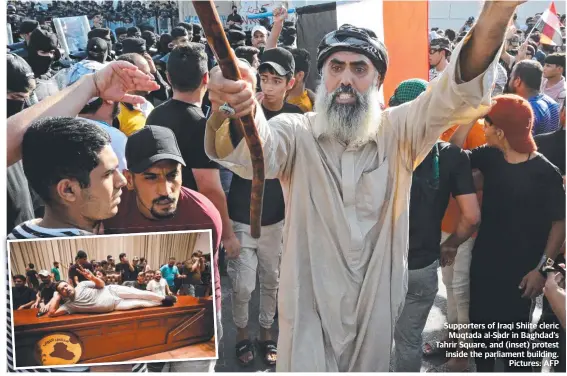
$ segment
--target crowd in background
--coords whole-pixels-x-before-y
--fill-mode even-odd
[[[122,2],[115,11],[110,1],[104,4],[57,2],[46,10],[38,10],[27,3],[9,2],[9,21],[20,44],[8,47],[8,117],[17,116],[28,107],[47,106],[16,119],[30,127],[8,155],[8,232],[14,238],[84,235],[89,226],[104,221],[104,233],[126,233],[132,231],[206,228],[213,225],[222,260],[205,261],[199,253],[182,263],[171,260],[156,270],[148,282],[149,265],[136,257],[87,262],[86,255],[76,260],[86,269],[103,278],[119,273],[118,282],[167,294],[209,295],[211,263],[228,275],[232,283],[232,312],[237,331],[235,356],[244,367],[254,361],[257,345],[266,364],[275,365],[278,353],[272,330],[275,318],[285,210],[284,195],[278,179],[266,179],[260,242],[250,235],[250,181],[221,167],[205,154],[205,125],[212,112],[207,84],[216,61],[199,24],[179,22],[169,32],[158,35],[148,18],[175,11],[175,2]],[[490,114],[472,124],[456,124],[446,132],[414,173],[411,197],[408,267],[410,271],[408,296],[395,333],[396,371],[419,371],[422,357],[442,351],[435,343],[422,343],[422,332],[438,288],[437,269],[441,265],[448,296],[448,324],[518,319],[529,319],[530,304],[546,287],[545,319],[565,324],[564,312],[557,317],[557,294],[564,294],[564,280],[555,274],[551,279],[531,272],[540,259],[551,229],[564,219],[565,193],[560,184],[565,175],[565,46],[542,45],[540,32],[532,30],[540,14],[519,25],[510,25],[491,95],[514,94],[520,97],[499,99]],[[267,120],[282,114],[301,114],[313,111],[318,97],[304,85],[314,63],[307,50],[295,48],[296,28],[286,20],[286,8],[275,10],[273,25],[264,21],[245,32],[235,6],[224,27],[237,57],[257,74],[257,99]],[[431,29],[429,36],[429,81],[409,80],[400,84],[387,105],[394,107],[412,100],[437,82],[451,62],[451,54],[474,24],[472,16],[459,31]],[[128,62],[152,80],[153,88],[136,88],[127,93],[144,98],[136,103],[104,96],[99,86],[74,115],[56,107],[59,100],[71,100],[70,94],[90,84],[107,84],[92,77],[111,77],[111,61]],[[100,153],[108,145],[112,146],[107,168],[114,190],[123,192],[118,204],[111,205],[101,191],[90,197],[113,207],[106,212],[82,207],[67,190],[89,190],[89,177],[84,172],[95,173],[99,159],[72,162],[71,155]],[[86,14],[93,23],[86,46],[65,60],[51,18]],[[37,280],[57,282],[58,272],[35,271],[31,264],[26,276],[13,276],[16,290],[27,283],[30,289],[17,293],[34,301],[14,304],[13,310],[38,306],[42,290]],[[521,286],[523,295],[503,298],[490,293],[494,281],[482,277],[487,264],[508,265],[501,272],[503,285]],[[255,344],[250,340],[248,307],[259,274],[261,339]],[[438,371],[465,371],[473,363],[466,357],[449,359]],[[496,253],[506,241],[517,246],[517,254]],[[548,257],[564,262],[564,231],[562,248]],[[491,370],[492,363],[477,361],[477,370]],[[113,31],[105,27],[106,22],[124,22]],[[69,268],[70,283],[80,282],[80,273],[73,274]],[[217,303],[220,308],[220,281],[216,279]],[[482,182],[474,170],[484,173],[484,199]],[[565,370],[564,358],[555,371]],[[517,161],[505,163],[502,154]],[[66,118],[44,118],[44,113]],[[530,367],[510,367],[514,370],[526,370]],[[510,221],[505,229],[499,221]],[[77,179],[77,186],[65,181]],[[518,239],[533,239],[523,244]],[[109,196],[117,196],[111,187]]]

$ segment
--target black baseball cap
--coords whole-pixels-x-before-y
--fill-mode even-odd
[[[179,148],[174,134],[172,130],[165,127],[152,125],[148,125],[130,136],[127,141],[125,153],[128,169],[134,173],[141,173],[149,168],[155,163],[162,160],[172,160],[178,162],[184,166],[186,165]]]
[[[268,65],[272,67],[279,75],[284,76],[291,72],[292,74],[295,73],[295,62],[292,53],[285,49],[280,47],[271,49],[265,50],[261,58],[262,60],[259,69],[263,66]]]
[[[87,45],[87,51],[89,55],[96,56],[101,56],[108,51],[108,45],[104,39],[98,37],[94,37],[94,38],[89,39]]]

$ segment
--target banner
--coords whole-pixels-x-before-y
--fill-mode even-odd
[[[262,13],[263,7],[267,12],[271,12],[276,8],[282,5],[288,9],[293,8],[293,1],[281,1],[267,0],[265,1],[242,1],[236,4],[239,15],[243,18],[243,22],[242,26],[245,31],[250,30],[256,25],[259,24],[259,19],[248,19],[248,15],[257,14]],[[179,20],[182,21],[192,23],[200,23],[192,4],[190,1],[180,1],[178,6],[179,8]],[[226,25],[227,19],[232,11],[232,2],[223,1],[221,2],[215,2],[215,3],[219,17],[223,25]],[[297,18],[297,14],[293,13],[288,15],[287,21],[291,21],[295,22]],[[270,23],[273,23],[273,17],[267,17],[270,19]]]

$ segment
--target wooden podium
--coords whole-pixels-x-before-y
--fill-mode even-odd
[[[52,318],[46,316],[36,318],[37,309],[14,311],[14,335],[16,362],[16,367],[26,367],[41,366],[36,344],[45,336],[55,333],[70,333],[79,339],[82,349],[82,354],[77,364],[121,362],[182,347],[201,342],[209,341],[214,335],[214,319],[213,302],[211,298],[196,298],[189,296],[178,296],[178,301],[173,307],[162,307],[146,308],[128,311],[116,311],[105,314],[75,314]]]

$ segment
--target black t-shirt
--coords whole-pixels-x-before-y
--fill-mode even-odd
[[[500,292],[516,296],[518,292],[518,284],[529,271],[535,268],[544,252],[552,222],[565,219],[565,191],[563,187],[562,177],[556,167],[540,154],[525,162],[514,164],[507,163],[501,150],[486,146],[482,146],[469,152],[472,168],[481,170],[483,177],[483,198],[481,212],[482,220],[472,254],[471,269],[471,278],[487,282],[490,286],[498,286]]]
[[[122,282],[129,281],[135,281],[137,280],[138,270],[137,265],[133,267],[134,271],[130,270],[129,264],[128,264],[118,263],[115,268],[116,272],[120,272],[122,276]]]
[[[562,175],[566,174],[565,168],[566,142],[566,132],[563,128],[554,132],[535,136],[534,139],[538,147],[538,151],[542,154],[554,165],[559,169]]]
[[[167,127],[173,131],[176,137],[181,153],[186,165],[182,170],[182,183],[184,187],[198,191],[196,182],[191,169],[218,169],[221,167],[216,163],[211,161],[205,152],[204,143],[206,124],[206,119],[201,108],[191,104],[173,99],[171,99],[156,107],[152,112],[145,123],[149,125],[155,125]]]
[[[44,304],[47,304],[53,297],[56,290],[55,285],[55,283],[51,282],[49,283],[41,283],[39,287],[40,297]]]
[[[461,195],[476,193],[469,160],[466,153],[458,147],[445,142],[438,142],[420,165],[416,169],[413,174],[410,203],[408,269],[420,269],[428,266],[440,257],[441,223],[449,201],[450,195],[454,197]]]
[[[232,21],[236,23],[243,23],[243,20],[241,16],[237,13],[236,14],[232,13],[227,17],[227,21]]]
[[[232,179],[227,201],[230,218],[235,221],[246,224],[250,224],[250,200],[252,183],[251,180],[244,179],[234,173]],[[283,194],[280,183],[278,179],[265,179],[262,215],[262,226],[272,225],[283,220],[285,216],[285,207]],[[282,109],[278,111],[271,111],[262,106],[263,111],[267,120],[268,120],[282,113],[303,113],[299,107],[285,102]]]
[[[13,304],[13,309],[16,310],[21,306],[26,304],[32,301],[35,301],[36,297],[36,292],[32,289],[26,286],[20,288],[12,287],[12,297],[14,305]]]
[[[27,276],[31,284],[36,288],[39,286],[39,281],[37,277],[37,272],[33,269],[26,272],[26,276]]]
[[[73,265],[69,267],[69,269],[68,273],[69,277],[73,282],[74,285],[74,277],[77,276],[78,278],[79,283],[88,280],[84,276],[77,271],[77,266],[78,265],[74,264]],[[86,270],[90,270],[94,275],[94,269],[92,265],[93,264],[87,263],[83,265],[82,264],[82,268]]]

